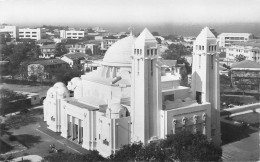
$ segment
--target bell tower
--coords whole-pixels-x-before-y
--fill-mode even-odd
[[[147,30],[149,29],[144,29],[142,33],[138,36],[135,42],[133,47],[132,60],[132,72],[131,77],[132,81],[131,88],[131,104],[132,136],[132,142],[142,141],[145,145],[150,140],[154,138],[159,137],[160,124],[159,123],[159,111],[162,105],[161,86],[161,69],[159,62],[160,56],[159,47],[156,40],[152,34]]]
[[[217,144],[221,144],[220,123],[220,93],[219,86],[220,88],[219,77],[219,65],[218,46],[216,37],[208,27],[205,27],[200,33],[197,37],[194,43],[193,48],[193,52],[192,75],[192,87],[191,85],[192,90],[193,98],[196,99],[199,104],[206,103],[206,102],[211,103],[211,112],[210,116],[211,120],[211,137],[213,141]]]

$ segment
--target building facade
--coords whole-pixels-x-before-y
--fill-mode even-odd
[[[237,43],[233,44],[230,46],[226,48],[226,58],[230,61],[235,61],[236,56],[242,55],[246,57],[246,60],[249,60],[254,61],[258,63],[260,63],[260,43],[252,42],[240,42],[242,43]]]
[[[222,34],[218,35],[218,42],[220,47],[229,47],[231,44],[239,42],[246,42],[254,37],[253,36],[251,33],[220,33]]]
[[[19,39],[27,39],[40,40],[42,35],[41,30],[40,28],[33,29],[29,28],[22,28],[24,29],[19,29]]]
[[[60,30],[60,38],[76,39],[80,39],[84,37],[85,35],[85,31],[70,30]]]
[[[108,49],[103,60],[97,70],[92,71],[83,75],[79,78],[73,78],[66,87],[63,83],[57,83],[48,90],[46,99],[44,101],[44,121],[46,121],[48,128],[55,132],[61,132],[61,136],[73,141],[85,148],[91,150],[97,150],[104,156],[108,156],[120,149],[122,145],[140,141],[145,144],[157,140],[166,138],[166,134],[173,134],[184,129],[194,132],[200,131],[208,137],[213,139],[217,144],[221,143],[220,137],[219,104],[218,51],[216,38],[207,26],[201,32],[194,43],[192,83],[192,88],[186,87],[180,85],[180,78],[172,73],[168,73],[162,72],[161,61],[161,54],[155,37],[146,29],[137,37],[131,35],[118,41]],[[74,92],[73,97],[70,97],[69,91]]]
[[[1,25],[0,26],[0,32],[8,32],[10,34],[11,38],[15,40],[19,38],[19,33],[18,35],[19,31],[19,27],[15,26]]]

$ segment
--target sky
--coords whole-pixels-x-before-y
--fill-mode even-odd
[[[260,0],[0,0],[0,23],[5,23],[17,25],[64,25],[113,24],[154,24],[167,23],[172,24],[176,23],[181,24],[216,23],[231,23],[235,22],[250,23],[260,23]]]

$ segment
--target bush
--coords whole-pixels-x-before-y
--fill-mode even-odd
[[[15,141],[16,140],[16,136],[10,135],[9,138],[10,141]]]

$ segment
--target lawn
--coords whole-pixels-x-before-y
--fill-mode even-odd
[[[9,89],[15,91],[21,91],[34,93],[38,93],[40,96],[41,97],[47,96],[46,95],[47,90],[51,87],[49,86],[35,86],[27,85],[11,84],[1,83],[0,85],[0,89],[4,88]]]
[[[258,125],[259,125],[260,121],[260,113],[255,112],[257,113],[251,112],[253,113],[249,113],[245,114],[232,117],[232,120],[247,123],[245,124],[249,124],[253,126]]]

